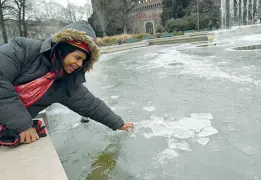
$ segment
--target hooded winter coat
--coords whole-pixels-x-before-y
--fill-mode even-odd
[[[86,82],[85,77],[85,72],[92,69],[99,56],[99,49],[95,43],[96,36],[91,26],[85,21],[78,21],[65,27],[56,34],[48,38],[44,41],[29,39],[30,38],[19,37],[11,39],[7,44],[0,46],[0,124],[4,124],[10,129],[17,131],[19,133],[33,126],[32,118],[36,117],[39,112],[54,103],[59,103],[67,107],[82,116],[90,118],[114,130],[119,129],[124,123],[120,116],[116,115],[103,101],[93,95],[82,83]],[[19,94],[15,91],[14,86],[24,84],[43,76],[48,73],[51,68],[52,63],[50,58],[43,54],[48,54],[53,46],[59,43],[68,41],[69,40],[75,40],[85,42],[91,48],[91,54],[88,60],[88,67],[77,74],[73,88],[70,89],[70,93],[66,93],[66,81],[59,80],[55,81],[47,91],[38,101],[28,108],[26,108],[19,97]]]

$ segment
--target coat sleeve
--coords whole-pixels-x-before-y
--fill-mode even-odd
[[[32,126],[32,118],[26,108],[23,104],[17,92],[15,91],[12,83],[19,74],[21,69],[22,64],[25,58],[25,50],[23,45],[19,39],[12,39],[6,44],[0,46],[0,123],[6,125],[10,129],[17,131],[19,133],[28,128]]]
[[[124,125],[124,122],[121,117],[115,114],[103,101],[96,97],[82,84],[80,84],[75,87],[73,91],[73,94],[69,97],[64,98],[62,104],[68,107],[68,108],[82,116],[91,118],[92,119],[110,128],[115,131]]]

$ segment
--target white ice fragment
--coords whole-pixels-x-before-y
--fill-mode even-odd
[[[75,128],[79,126],[80,124],[81,123],[77,123],[73,125],[73,128]]]
[[[243,149],[242,150],[248,155],[253,155],[257,153],[258,151],[258,150],[252,147],[247,147]]]
[[[111,96],[112,99],[116,99],[120,96]]]
[[[156,175],[151,173],[146,173],[144,177],[145,180],[154,180],[156,177]]]
[[[158,79],[164,79],[168,77],[169,76],[159,76]]]
[[[210,139],[208,138],[198,138],[196,141],[200,144],[204,146],[207,145]]]
[[[178,157],[179,156],[179,152],[178,154],[175,150],[168,148],[166,149],[159,155],[158,160],[161,164],[163,164],[167,163],[167,161]]]
[[[168,144],[169,148],[181,150],[186,151],[191,151],[190,146],[187,142],[183,141],[182,142],[178,142],[174,139],[168,139]]]
[[[235,131],[235,127],[233,125],[229,125],[228,127],[229,131]]]
[[[203,128],[211,126],[211,121],[208,119],[198,119],[194,117],[192,118],[188,118],[184,117],[186,118],[181,118],[179,121],[181,126],[187,129],[194,130],[196,132],[200,132]]]
[[[143,109],[149,112],[155,111],[157,109],[154,107],[143,107]]]
[[[202,119],[213,119],[213,115],[210,113],[191,113],[191,117],[193,118]]]
[[[143,137],[147,138],[158,137],[175,138],[181,140],[182,138],[185,142],[185,139],[193,139],[197,140],[198,138],[202,138],[213,135],[217,133],[219,131],[211,126],[211,121],[208,119],[204,118],[200,118],[198,119],[194,117],[184,117],[177,120],[174,119],[165,114],[164,117],[160,117],[153,115],[151,115],[149,120],[140,121],[140,122],[136,124],[136,127],[137,133],[141,134]],[[199,142],[203,145],[209,141],[206,139],[199,140]],[[150,131],[146,131],[146,133],[140,131],[141,129],[145,129]],[[176,144],[177,149],[182,146],[181,144]]]
[[[143,133],[144,137],[148,139],[153,137],[155,135],[152,133]]]
[[[258,149],[253,147],[252,147],[242,144],[238,143],[240,144],[235,144],[237,148],[244,152],[245,154],[250,155],[250,156],[255,154],[258,153]]]
[[[205,137],[213,135],[218,133],[218,130],[212,127],[207,127],[203,129],[198,135],[198,137]]]
[[[130,138],[131,137],[134,137],[135,139],[136,135],[135,134],[131,134]]]
[[[164,118],[160,117],[153,115],[152,115],[151,114],[150,119],[156,122],[158,122],[163,123],[163,119]]]
[[[190,130],[186,131],[182,131],[174,133],[174,137],[181,139],[187,139],[191,138],[195,136],[194,131]]]
[[[107,89],[115,87],[113,86],[104,86],[106,87],[102,87],[102,89]]]

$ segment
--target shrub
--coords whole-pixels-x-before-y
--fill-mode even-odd
[[[165,30],[163,26],[159,24],[157,24],[155,30],[156,28],[156,33],[163,33]]]
[[[195,17],[191,16],[188,16],[183,18],[177,19],[173,19],[173,18],[168,20],[166,23],[165,28],[168,32],[181,31],[190,30],[195,29],[195,26],[197,21],[196,21]]]
[[[177,31],[177,36],[181,36],[184,35],[184,31],[179,31],[178,33]]]
[[[156,33],[155,36],[155,38],[160,38],[161,37],[161,33]]]
[[[104,46],[104,42],[102,38],[97,38],[97,42],[98,46]]]
[[[144,36],[149,35],[147,34],[136,34],[138,35],[133,35],[132,39],[133,38],[136,38],[138,40],[142,40]]]

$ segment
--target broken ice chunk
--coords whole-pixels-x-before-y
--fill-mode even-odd
[[[73,125],[73,129],[74,128],[80,125],[80,123],[77,123]]]
[[[210,139],[208,138],[198,138],[196,141],[200,144],[204,146],[207,144],[208,144],[208,143]]]
[[[213,135],[218,133],[218,130],[212,127],[205,127],[198,135],[198,137],[205,137]]]
[[[191,113],[191,117],[194,118],[195,118],[202,119],[200,118],[205,119],[213,119],[213,115],[210,113]]]
[[[154,107],[143,107],[143,109],[149,112],[155,111],[157,109]]]
[[[179,155],[175,150],[168,148],[166,149],[160,154],[158,158],[159,158],[158,161],[162,164],[168,163],[167,162],[167,161],[178,157]]]
[[[148,139],[153,137],[155,135],[152,133],[144,133],[144,137]]]
[[[186,139],[191,138],[195,136],[194,131],[190,130],[186,131],[183,131],[174,133],[174,137],[181,139]]]
[[[177,149],[185,151],[191,151],[190,147],[188,143],[184,141],[180,142],[175,142],[177,141],[173,139],[169,139],[168,142],[169,147],[173,149]]]
[[[116,99],[120,96],[111,96],[112,99]]]

